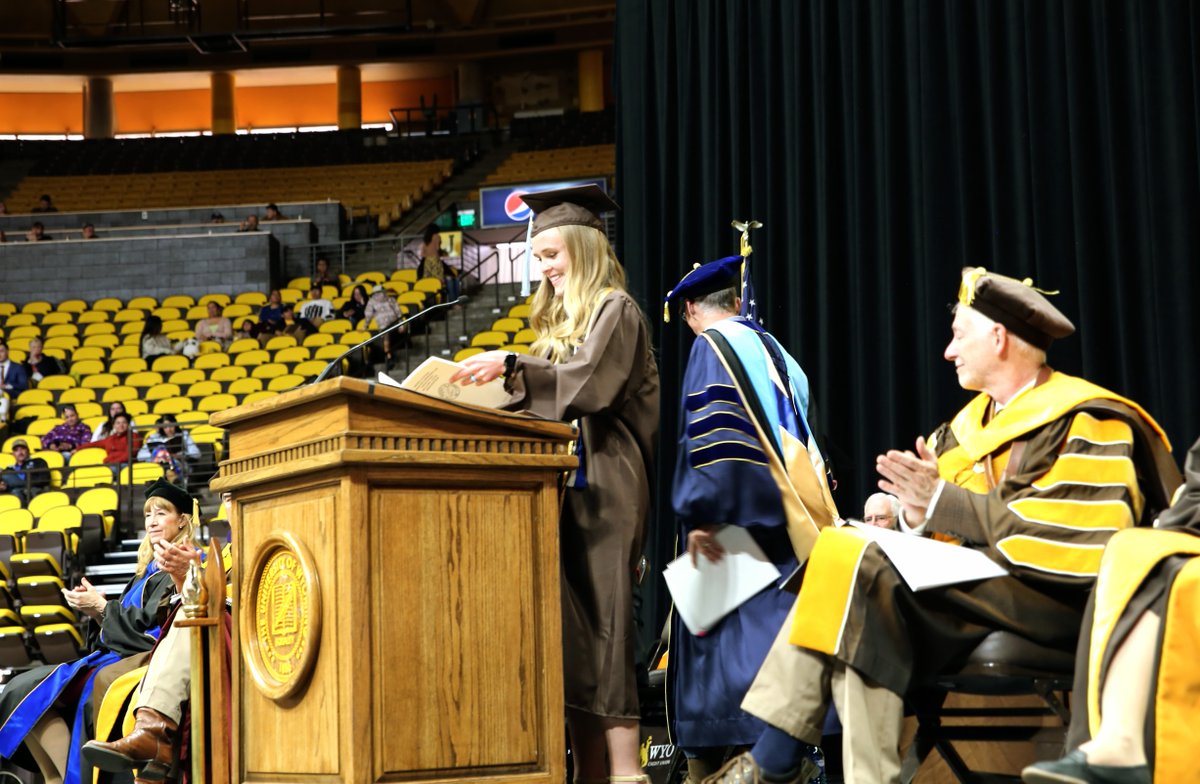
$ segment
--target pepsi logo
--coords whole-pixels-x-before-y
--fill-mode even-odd
[[[529,191],[523,190],[514,190],[506,196],[504,203],[505,213],[510,220],[517,221],[523,221],[529,218],[531,210],[528,205],[523,202],[521,197]]]

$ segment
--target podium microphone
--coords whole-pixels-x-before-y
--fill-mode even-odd
[[[437,304],[423,309],[408,318],[403,319],[348,349],[326,365],[320,374],[310,383],[314,384],[324,380],[334,366],[340,367],[341,361],[358,349],[365,347],[382,337],[434,311],[466,303],[470,297],[462,295],[455,300]]]

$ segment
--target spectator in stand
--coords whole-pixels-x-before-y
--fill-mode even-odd
[[[275,203],[271,203],[266,206],[265,212],[264,221],[276,221],[289,220],[280,211],[278,207]]]
[[[379,331],[386,329],[402,317],[403,313],[397,303],[381,285],[377,284],[373,287],[373,292],[365,307],[363,317],[369,323],[373,319]],[[384,337],[383,342],[384,361],[387,369],[391,370],[394,365],[394,351],[400,344],[397,333],[408,327],[404,327]]]
[[[197,322],[195,329],[195,337],[201,341],[213,341],[218,343],[224,351],[228,348],[233,338],[233,330],[230,320],[222,315],[221,306],[216,302],[210,300],[207,304],[208,317]]]
[[[334,313],[331,301],[323,298],[321,286],[315,282],[310,290],[310,298],[299,306],[299,318],[308,322],[314,327],[318,327],[324,322],[334,318]]]
[[[39,221],[35,221],[26,235],[27,241],[34,242],[54,239],[51,236],[45,233],[43,224]]]
[[[336,288],[340,286],[340,282],[337,276],[331,273],[328,259],[324,257],[319,257],[315,263],[315,270],[312,276],[311,285],[315,287],[333,286]]]
[[[123,414],[127,413],[124,404],[119,401],[114,401],[110,403],[108,417],[105,421],[99,424],[94,431],[90,439],[92,441],[97,441],[107,437],[112,434],[114,418],[119,414]]]
[[[21,364],[10,360],[8,347],[6,342],[0,337],[0,391],[7,393],[14,400],[19,394],[27,389],[29,385],[28,377],[24,368]]]
[[[85,239],[94,239],[98,238],[93,224],[89,222],[84,224],[81,230],[82,238]]]
[[[353,326],[357,326],[364,316],[365,309],[369,298],[363,285],[356,285],[352,291],[351,296],[343,306],[341,310],[341,317],[349,320]]]
[[[244,218],[239,227],[238,232],[254,232],[259,230],[258,223],[258,218],[256,214],[252,214]]]
[[[12,445],[13,465],[0,474],[0,480],[4,485],[8,493],[18,496],[25,506],[34,497],[48,488],[50,484],[50,477],[48,465],[42,458],[30,458],[30,451],[26,441],[18,438]]]
[[[29,344],[28,356],[22,365],[29,380],[34,383],[39,382],[46,376],[65,374],[64,366],[57,358],[43,354],[43,341],[39,338],[32,338]]]
[[[424,230],[420,251],[421,261],[418,276],[422,278],[432,277],[440,280],[444,278],[444,265],[442,261],[442,252],[439,231],[435,225],[431,224]]]
[[[862,521],[869,525],[890,529],[894,529],[898,520],[900,511],[900,502],[898,498],[890,494],[882,492],[878,492],[871,495],[865,502]]]
[[[278,289],[272,289],[269,294],[268,302],[262,306],[258,315],[259,320],[255,334],[260,335],[277,333],[283,326],[283,307],[281,293]]]
[[[156,423],[157,429],[147,436],[138,454],[138,460],[142,462],[151,461],[155,449],[159,447],[165,447],[174,458],[192,461],[200,459],[200,450],[187,432],[179,428],[176,417],[171,414],[162,414]]]
[[[158,356],[172,354],[173,350],[171,341],[162,331],[163,323],[161,318],[155,315],[148,315],[145,320],[140,342],[141,357],[145,359],[151,359]]]
[[[33,208],[30,212],[37,213],[54,213],[59,211],[53,203],[50,194],[43,194],[38,201],[38,205]]]
[[[243,318],[235,329],[234,341],[247,338],[252,339],[258,339],[261,332],[264,340],[259,342],[265,342],[265,339],[269,337],[270,333],[259,329],[259,325],[249,318]]]
[[[213,212],[210,216],[210,223],[215,224],[221,224],[225,223],[225,219],[222,213],[218,212]]]
[[[112,465],[118,465],[128,463],[137,453],[141,445],[141,435],[131,429],[131,417],[126,413],[119,413],[112,418],[111,434],[104,438],[79,445],[79,449],[95,447],[104,448],[107,454],[104,463]]]
[[[82,444],[92,442],[92,431],[87,425],[81,422],[74,404],[68,404],[61,405],[60,411],[63,422],[50,430],[42,439],[43,446],[48,449],[60,452],[67,456],[76,450]]]
[[[304,319],[296,319],[294,309],[290,306],[285,306],[283,310],[283,326],[279,329],[278,334],[283,335],[291,335],[301,342],[308,335],[315,334],[318,330],[312,323]]]

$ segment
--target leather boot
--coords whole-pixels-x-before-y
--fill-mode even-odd
[[[139,780],[160,781],[166,776],[173,762],[173,746],[177,730],[176,723],[162,714],[150,708],[142,707],[135,711],[135,727],[129,735],[113,742],[90,741],[83,746],[82,755],[96,768],[107,771],[118,772],[139,768]]]

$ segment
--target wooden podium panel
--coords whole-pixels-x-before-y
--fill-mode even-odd
[[[344,377],[214,416],[230,433],[230,454],[214,487],[234,492],[235,565],[234,780],[246,782],[561,782],[565,779],[559,595],[557,476],[575,463],[566,446],[574,431],[565,425],[458,406]]]

